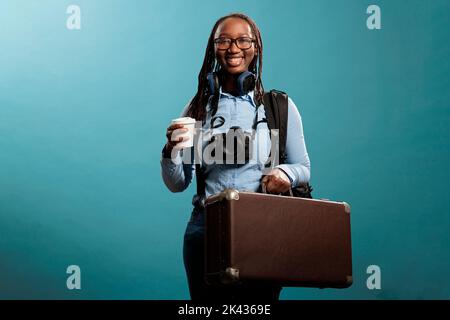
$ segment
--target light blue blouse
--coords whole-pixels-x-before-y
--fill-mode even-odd
[[[207,105],[207,116],[201,131],[201,151],[202,159],[197,159],[203,166],[205,175],[206,197],[220,192],[227,188],[232,188],[242,191],[256,191],[260,185],[260,181],[264,172],[264,164],[269,157],[271,142],[267,122],[261,122],[265,117],[264,105],[257,107],[254,100],[254,92],[252,91],[243,96],[236,97],[224,92],[220,88],[220,96],[217,111],[214,117],[213,126],[211,130],[211,111],[210,104]],[[284,171],[290,179],[293,187],[301,183],[310,182],[310,162],[305,143],[301,116],[294,102],[289,97],[288,102],[288,122],[286,148],[287,159],[285,164],[273,166]],[[223,163],[214,163],[208,155],[210,150],[206,149],[212,134],[226,133],[230,127],[239,126],[245,131],[251,133],[256,113],[259,123],[252,144],[253,155],[248,163],[239,165]],[[165,158],[161,154],[161,172],[163,180],[168,189],[173,192],[180,192],[185,190],[190,184],[195,173],[195,165],[192,160],[193,147],[179,151],[175,159]],[[186,111],[189,104],[187,104],[180,116],[185,116]]]

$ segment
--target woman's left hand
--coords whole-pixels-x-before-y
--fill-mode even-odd
[[[261,182],[261,183],[266,185],[266,189],[267,193],[273,193],[277,194],[287,192],[291,187],[290,179],[289,178],[281,169],[275,168],[268,173],[268,174],[264,176]]]

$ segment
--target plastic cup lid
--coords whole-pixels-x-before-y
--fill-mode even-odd
[[[185,124],[195,123],[195,119],[190,117],[182,117],[180,118],[179,118],[172,120],[172,123],[187,123]]]

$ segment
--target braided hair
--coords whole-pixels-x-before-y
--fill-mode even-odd
[[[187,116],[194,118],[198,121],[204,121],[206,117],[206,108],[210,95],[208,88],[209,87],[207,77],[208,73],[219,70],[219,66],[216,62],[214,47],[214,38],[217,28],[225,19],[233,17],[245,20],[250,25],[254,38],[255,36],[257,54],[249,66],[249,70],[257,75],[254,93],[254,99],[257,106],[261,105],[264,92],[261,76],[262,72],[263,52],[263,46],[260,31],[256,24],[251,18],[244,14],[240,13],[232,13],[217,20],[211,32],[208,42],[202,67],[198,76],[198,87],[197,92],[187,109]],[[213,104],[217,104],[218,98],[218,93],[213,96]]]

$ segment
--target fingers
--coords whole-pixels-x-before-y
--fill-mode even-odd
[[[171,148],[172,148],[177,145],[177,144],[182,142],[185,141],[189,140],[191,138],[188,136],[182,136],[180,137],[176,140],[170,140],[168,143]]]
[[[185,127],[184,126],[183,124],[171,124],[168,128],[168,130],[173,130],[181,128]]]
[[[267,183],[267,182],[269,178],[270,177],[266,175],[266,177],[265,175],[261,181],[261,183],[265,183],[263,184]]]
[[[270,176],[265,176],[262,181],[262,183],[265,183],[267,192],[270,193],[282,193],[288,191],[290,187],[290,183],[288,183],[284,180],[276,176],[272,175]]]
[[[261,179],[261,183],[267,184],[270,178],[275,175],[276,172],[273,168],[272,170],[263,176],[262,181]]]
[[[266,189],[268,193],[274,193],[278,192],[279,188],[279,183],[276,179],[272,178],[271,178],[267,181],[266,185]]]
[[[189,130],[186,128],[181,127],[183,128],[178,128],[172,129],[168,128],[166,134],[167,139],[170,140],[171,140],[171,138],[173,134],[173,132],[177,131],[178,132],[186,132]]]
[[[172,141],[172,136],[174,131],[177,131],[177,133],[183,133],[189,131],[189,129],[185,128],[183,124],[173,124],[168,127],[166,133],[166,137],[169,143],[170,142]]]
[[[187,128],[185,124],[179,123],[169,125],[166,131],[166,137],[167,141],[165,147],[165,154],[171,153],[172,157],[172,151],[179,151],[186,146],[184,143],[185,142],[194,138],[195,138],[195,129],[191,132],[192,129],[190,125]],[[189,144],[192,146],[192,143]]]

